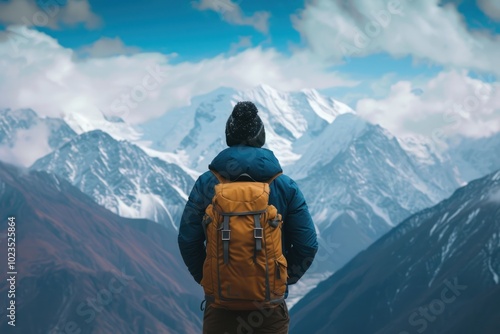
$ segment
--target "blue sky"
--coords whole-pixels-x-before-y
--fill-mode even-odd
[[[304,0],[273,1],[255,0],[242,0],[234,1],[242,10],[244,14],[249,15],[259,11],[265,11],[270,13],[268,33],[263,33],[250,26],[228,24],[223,18],[223,14],[212,11],[201,11],[194,8],[192,1],[174,0],[120,1],[88,0],[94,12],[102,18],[102,24],[96,29],[87,29],[82,24],[57,30],[45,28],[39,29],[57,39],[62,45],[76,50],[90,44],[103,37],[120,38],[125,45],[137,47],[144,52],[158,52],[177,55],[174,62],[190,61],[195,62],[214,57],[222,53],[228,53],[232,44],[238,43],[240,37],[248,37],[254,45],[261,45],[265,48],[273,48],[284,54],[289,54],[293,48],[303,46],[300,34],[293,26],[291,17],[304,8]],[[377,78],[389,73],[397,73],[400,79],[421,76],[431,77],[443,69],[443,65],[422,61],[416,61],[412,56],[396,57],[383,53],[362,57],[354,57],[338,65],[333,68],[348,74],[351,78],[362,81]],[[500,24],[483,13],[474,0],[444,1],[441,5],[454,4],[470,29],[495,32],[500,32]],[[342,92],[353,87],[321,90],[326,93]],[[359,84],[358,90],[366,93],[366,84]]]
[[[183,60],[195,61],[229,51],[231,43],[237,43],[239,36],[251,36],[252,41],[256,44],[271,40],[267,45],[272,46],[283,52],[288,52],[289,43],[300,44],[300,35],[291,25],[290,16],[303,5],[303,1],[292,0],[286,1],[254,1],[242,0],[234,2],[240,5],[243,11],[250,14],[259,11],[267,11],[271,13],[269,24],[270,29],[269,34],[264,34],[249,26],[233,25],[227,23],[221,19],[221,14],[213,11],[201,11],[194,9],[191,1],[173,0],[175,1],[161,0],[137,1],[128,0],[94,1],[90,0],[93,10],[102,17],[104,22],[100,28],[90,31],[81,26],[76,28],[57,31],[46,29],[45,31],[56,38],[65,46],[76,48],[85,44],[89,44],[103,36],[112,37],[118,36],[128,45],[138,46],[145,51],[157,51],[167,53],[178,53]]]
[[[497,61],[500,57],[500,3],[495,0],[433,0],[423,1],[401,0],[290,0],[286,1],[242,0],[204,0],[188,1],[174,0],[123,1],[113,0],[48,0],[50,10],[57,12],[46,22],[39,21],[51,11],[45,11],[33,0],[0,0],[0,29],[4,30],[6,59],[6,72],[18,69],[16,76],[23,91],[27,90],[35,75],[42,82],[48,78],[55,86],[63,84],[68,93],[55,92],[67,103],[83,109],[82,100],[69,97],[73,89],[90,94],[84,99],[100,106],[111,105],[122,92],[132,89],[152,67],[159,66],[167,73],[160,89],[130,117],[129,121],[137,122],[188,103],[192,97],[209,92],[222,85],[238,89],[249,89],[259,84],[265,84],[280,90],[296,90],[312,88],[347,103],[371,121],[380,122],[394,132],[407,131],[405,117],[414,117],[416,110],[433,110],[421,112],[423,118],[463,103],[463,95],[469,95],[486,83],[492,95],[483,98],[481,107],[485,112],[474,111],[476,127],[470,125],[456,130],[476,135],[484,132],[481,125],[493,123],[488,133],[500,129],[497,119],[491,119],[490,109],[497,110],[497,77],[500,73]],[[16,107],[28,104],[26,96],[40,96],[38,85],[35,91],[16,95],[9,94],[4,100]],[[13,56],[11,39],[28,34],[29,43],[18,40],[23,49]],[[36,107],[49,110],[51,101],[43,102],[34,101]],[[24,77],[20,75],[35,68],[39,69]],[[26,59],[25,64],[19,62],[20,57]],[[26,28],[16,28],[20,23]]]
[[[290,52],[290,47],[302,44],[300,33],[293,26],[291,17],[305,7],[303,0],[272,1],[256,0],[243,0],[233,1],[248,15],[258,11],[265,11],[270,13],[268,34],[261,33],[250,26],[229,24],[222,19],[222,14],[212,11],[202,11],[194,9],[192,1],[176,0],[149,0],[145,1],[123,0],[88,0],[94,12],[102,18],[102,24],[96,29],[87,29],[82,24],[57,30],[45,28],[38,29],[54,37],[64,46],[75,49],[92,43],[102,37],[119,37],[126,45],[135,46],[146,52],[178,53],[180,61],[197,61],[229,51],[231,43],[237,43],[240,36],[249,36],[255,45],[261,44],[267,47],[272,47],[284,53]],[[415,66],[409,59],[389,58],[377,55],[360,60],[356,59],[344,67],[351,73],[372,73],[376,76],[385,71],[404,69],[407,74],[415,73],[411,67],[420,67],[425,70],[428,66],[424,64]],[[473,0],[446,2],[454,4],[458,3],[457,7],[470,29],[488,30],[494,32],[500,32],[500,23],[493,20],[484,14]]]

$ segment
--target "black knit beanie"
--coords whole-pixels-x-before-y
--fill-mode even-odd
[[[226,135],[226,142],[228,146],[240,145],[244,145],[256,147],[262,147],[265,142],[265,129],[262,121],[258,115],[258,111],[255,105],[252,102],[247,101],[243,102],[238,102],[235,106],[230,116],[227,121],[225,133]]]

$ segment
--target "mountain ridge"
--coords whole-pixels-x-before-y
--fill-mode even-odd
[[[101,130],[94,130],[77,136],[61,147],[44,157],[38,160],[30,168],[34,170],[42,170],[62,176],[105,207],[122,216],[133,218],[148,218],[159,223],[176,228],[186,200],[195,181],[178,166],[150,156],[137,146],[127,141],[117,141]]]
[[[173,231],[151,221],[122,218],[99,206],[89,197],[63,179],[52,174],[16,168],[0,162],[0,213],[2,221],[7,221],[7,217],[15,217],[16,227],[17,270],[16,309],[16,330],[21,333],[56,333],[78,331],[82,333],[107,332],[133,333],[146,332],[169,332],[198,333],[202,326],[198,307],[202,294],[201,289],[186,271],[177,247],[176,236]],[[0,294],[7,296],[8,287],[5,270],[0,275]],[[7,323],[7,317],[2,317],[0,331],[9,332],[11,328]],[[1,224],[0,235],[7,236],[7,224]],[[7,257],[1,257],[0,266],[7,268]],[[2,300],[2,307],[7,307]],[[2,242],[2,248],[7,246]]]
[[[495,333],[499,325],[500,306],[498,302],[500,294],[500,283],[498,278],[500,268],[500,200],[494,196],[500,193],[500,170],[456,190],[452,196],[436,205],[411,216],[358,255],[304,298],[293,308],[291,317],[296,319],[290,333],[302,333],[304,329],[317,333],[386,333],[391,332],[406,333],[431,329],[430,333]],[[446,287],[449,291],[452,285],[461,292],[455,295],[457,302],[448,302],[440,297]],[[491,308],[478,310],[477,305],[491,305]],[[426,317],[424,312],[430,309],[436,311]],[[365,322],[355,322],[359,318],[364,318]],[[316,319],[323,316],[322,321]]]

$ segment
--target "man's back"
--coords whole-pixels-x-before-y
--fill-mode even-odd
[[[182,218],[179,233],[179,246],[184,260],[195,280],[200,283],[203,276],[203,266],[206,257],[204,229],[201,223],[206,209],[211,202],[215,192],[215,186],[219,181],[212,171],[219,173],[222,177],[231,181],[241,180],[265,182],[282,171],[280,164],[272,152],[262,148],[263,142],[262,138],[263,124],[255,136],[243,142],[231,137],[232,126],[238,126],[239,118],[233,119],[234,111],[226,127],[226,139],[230,147],[221,152],[211,163],[208,171],[199,177],[191,193]],[[283,237],[283,252],[288,263],[288,284],[293,284],[304,274],[311,264],[317,250],[317,245],[315,229],[304,198],[297,185],[292,179],[285,175],[280,175],[270,185],[269,204],[275,206],[283,219],[282,233]],[[257,313],[220,309],[207,305],[204,320],[204,333],[223,333],[229,329],[236,333],[239,328],[243,332],[248,331],[239,319],[243,319],[246,326],[250,326],[255,333],[282,333],[276,331],[276,326],[284,327],[283,320],[288,325],[288,314],[284,303],[272,310],[263,310]],[[252,315],[257,318],[262,317],[262,321],[247,321],[245,315]],[[245,124],[259,124],[254,120],[244,118]],[[252,134],[247,128],[242,133]],[[227,319],[234,319],[232,323]]]

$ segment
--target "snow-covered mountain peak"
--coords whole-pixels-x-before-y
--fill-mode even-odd
[[[347,260],[411,214],[430,206],[449,195],[459,185],[449,174],[449,170],[438,164],[429,167],[423,166],[404,150],[394,136],[378,125],[371,124],[355,114],[349,113],[339,116],[330,124],[309,145],[300,159],[292,165],[285,168],[286,173],[293,176],[297,181],[306,198],[310,210],[320,231],[320,237],[323,242],[340,245],[340,249],[335,249],[335,254],[329,255],[329,263],[323,265],[334,271]]]
[[[266,128],[266,146],[275,152],[282,165],[290,165],[298,159],[309,141],[320,134],[327,125],[339,115],[354,112],[350,108],[330,98],[322,96],[317,92],[310,90],[295,92],[282,92],[266,85],[262,85],[243,91],[236,91],[232,89],[223,87],[204,95],[193,98],[189,106],[167,112],[159,118],[145,123],[139,126],[139,131],[144,133],[142,141],[152,143],[151,148],[160,151],[172,152],[188,158],[187,167],[203,172],[217,153],[226,147],[224,130],[227,119],[231,113],[234,106],[238,101],[251,101],[255,103]]]
[[[299,179],[307,176],[308,172],[312,170],[317,166],[321,166],[327,163],[340,153],[347,149],[351,143],[369,128],[375,129],[375,126],[368,123],[355,114],[347,113],[337,117],[333,123],[327,126],[321,134],[309,145],[299,161],[288,168],[288,172],[295,176],[294,177]]]
[[[76,133],[80,134],[98,129],[105,131],[117,140],[128,140],[133,141],[137,140],[141,137],[141,133],[137,131],[134,127],[124,122],[122,118],[115,115],[105,115],[98,109],[96,108],[91,110],[86,110],[82,112],[73,111],[69,112],[65,112],[63,118],[66,122]]]
[[[252,90],[256,92],[261,92],[262,95],[277,96],[280,94],[277,90],[270,86],[266,84],[261,84],[257,86],[254,88],[250,90]]]
[[[308,100],[311,107],[318,115],[330,123],[332,123],[336,116],[347,113],[356,113],[352,108],[345,104],[339,101],[335,100],[331,98],[327,98],[321,95],[317,90],[313,89],[306,89],[301,91],[304,93]]]
[[[282,92],[266,85],[260,85],[255,88],[240,92],[238,95],[241,99],[247,99],[257,103],[273,112],[280,108],[285,107],[294,110],[297,114],[302,115],[306,114],[312,111],[318,116],[330,123],[340,114],[347,113],[355,113],[352,109],[346,105],[340,102],[322,95],[316,89],[305,89],[295,92]],[[272,106],[277,108],[268,108]]]
[[[147,218],[160,223],[171,225],[175,228],[179,221],[187,196],[194,183],[193,178],[177,165],[168,163],[158,158],[154,158],[148,155],[137,146],[127,141],[118,141],[108,134],[100,130],[93,130],[80,135],[53,152],[35,162],[31,168],[35,170],[42,170],[56,174],[68,180],[82,191],[94,198],[95,201],[121,216],[135,218]]]

